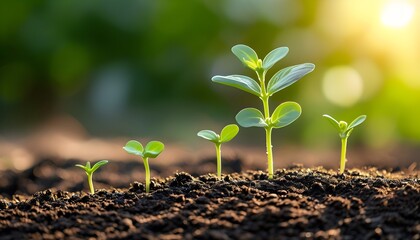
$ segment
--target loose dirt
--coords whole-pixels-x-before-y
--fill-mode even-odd
[[[79,191],[65,191],[50,189],[38,192],[31,196],[25,195],[14,195],[12,199],[2,198],[0,202],[0,239],[209,239],[402,239],[420,239],[420,182],[417,170],[408,174],[404,172],[391,172],[372,168],[360,170],[348,170],[342,175],[334,171],[321,168],[305,168],[297,166],[276,170],[274,179],[269,180],[267,174],[261,171],[250,171],[225,175],[219,180],[211,174],[193,176],[182,171],[166,178],[152,180],[151,193],[145,193],[143,183],[133,182],[129,188],[122,188],[99,190],[93,195]],[[4,183],[1,194],[7,196],[16,192],[14,187]],[[13,183],[13,173],[3,174],[5,180]],[[79,186],[75,188],[83,188],[83,183]],[[32,174],[26,173],[28,179]],[[79,181],[85,180],[83,175]]]

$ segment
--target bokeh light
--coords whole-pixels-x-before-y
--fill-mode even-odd
[[[323,87],[323,92],[326,98],[332,103],[342,107],[350,107],[357,103],[361,99],[363,92],[363,81],[360,75],[354,68],[347,66],[339,66],[329,69],[325,74],[322,85]]]
[[[403,27],[407,25],[409,23],[413,16],[414,11],[414,7],[409,1],[399,0],[392,0],[385,4],[382,11],[381,15],[381,19],[382,23],[386,26],[397,28]]]

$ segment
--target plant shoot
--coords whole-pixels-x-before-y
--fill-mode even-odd
[[[87,162],[85,166],[78,164],[74,165],[81,168],[86,172],[86,173],[88,177],[88,184],[90,189],[90,193],[93,194],[95,193],[93,183],[93,173],[102,166],[108,163],[108,160],[101,160],[93,165],[93,167],[91,167],[91,165],[89,161]]]
[[[144,163],[146,179],[145,178],[146,193],[149,193],[150,189],[150,170],[148,160],[150,158],[156,158],[164,149],[164,145],[162,142],[156,141],[152,141],[148,143],[147,143],[146,147],[142,147],[144,146],[139,142],[134,140],[129,140],[123,148],[125,151],[131,154],[142,157],[143,163]]]
[[[364,122],[367,116],[366,115],[362,115],[358,117],[354,120],[348,125],[347,122],[343,121],[338,121],[332,117],[326,114],[322,116],[329,120],[330,123],[335,127],[338,132],[341,139],[342,147],[341,147],[340,168],[339,172],[340,174],[344,173],[346,161],[347,161],[346,155],[347,145],[347,141],[354,128]]]
[[[222,170],[221,161],[221,144],[227,142],[231,141],[238,133],[239,131],[239,127],[235,124],[231,124],[224,127],[221,132],[220,135],[210,130],[203,130],[197,133],[198,136],[210,141],[214,143],[215,145],[216,150],[217,166],[217,176],[220,181],[221,177],[221,168]]]
[[[267,83],[266,80],[266,75],[269,69],[276,63],[287,55],[289,49],[286,47],[277,48],[268,53],[263,60],[259,59],[257,54],[253,49],[248,46],[240,44],[233,47],[232,52],[244,65],[254,71],[256,74],[258,81],[250,77],[241,75],[214,76],[211,81],[234,87],[257,96],[262,102],[263,108],[263,112],[255,108],[246,108],[240,111],[236,116],[236,120],[241,127],[260,127],[265,129],[266,135],[266,147],[268,166],[269,179],[273,179],[273,156],[271,138],[272,130],[284,127],[295,121],[301,114],[301,108],[299,104],[295,102],[285,102],[277,106],[271,114],[269,103],[269,99],[272,95],[296,82],[304,76],[314,70],[315,65],[311,63],[305,63],[287,67],[275,73]]]

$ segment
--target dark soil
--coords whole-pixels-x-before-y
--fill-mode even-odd
[[[225,175],[219,182],[213,174],[194,176],[187,173],[178,173],[170,177],[152,181],[151,193],[146,194],[142,183],[135,182],[127,189],[117,189],[99,190],[93,195],[78,191],[45,190],[35,193],[32,197],[15,195],[12,200],[0,199],[0,239],[194,239],[401,239],[420,239],[420,182],[417,172],[411,175],[401,172],[390,173],[384,170],[370,169],[346,171],[342,176],[334,171],[317,168],[308,169],[297,166],[276,171],[274,179],[268,181],[266,172],[254,171]],[[14,191],[4,191],[9,184],[3,184],[2,194],[6,196]],[[50,181],[61,181],[62,175],[57,176],[52,173],[57,178]],[[2,180],[14,175],[9,172]]]

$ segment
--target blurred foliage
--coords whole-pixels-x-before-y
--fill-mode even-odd
[[[321,115],[325,113],[347,121],[365,113],[368,117],[365,126],[354,133],[354,142],[378,146],[399,142],[419,143],[418,108],[420,101],[420,71],[418,67],[420,60],[420,22],[418,1],[405,1],[415,9],[411,21],[401,28],[391,28],[381,23],[381,10],[390,1],[380,0],[371,1],[301,0],[174,0],[170,1],[122,0],[62,0],[30,0],[26,1],[4,0],[0,4],[0,131],[7,133],[23,131],[54,115],[68,114],[76,118],[94,135],[158,136],[177,141],[195,141],[197,129],[220,127],[233,122],[237,112],[244,107],[260,107],[253,97],[234,89],[212,84],[210,78],[215,74],[252,73],[241,65],[230,51],[232,46],[241,42],[264,54],[278,46],[289,46],[289,55],[273,68],[272,73],[286,66],[307,62],[315,63],[317,67],[314,72],[273,98],[272,107],[287,100],[300,102],[304,115],[292,126],[273,135],[279,141],[289,141],[309,145],[320,145],[338,141]],[[242,138],[254,142],[263,142],[263,135],[252,129],[241,131]],[[334,79],[344,79],[336,86]]]

